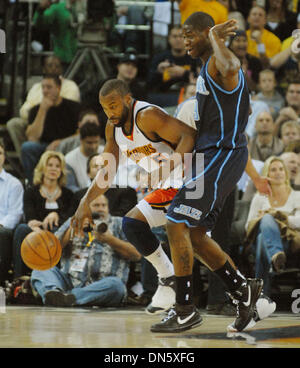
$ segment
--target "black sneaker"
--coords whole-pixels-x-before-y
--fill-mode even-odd
[[[203,320],[199,312],[194,305],[180,305],[176,304],[176,306],[170,309],[166,317],[162,319],[160,323],[155,324],[151,326],[151,332],[160,332],[167,333],[180,332],[195,328],[201,324]]]
[[[54,290],[50,290],[45,293],[45,305],[57,307],[70,307],[75,305],[76,299],[74,295],[69,293],[66,293],[58,289],[52,289]]]
[[[237,316],[235,321],[233,325],[237,331],[242,331],[249,323],[254,316],[256,309],[256,303],[261,293],[263,285],[263,281],[260,279],[247,279],[245,283],[240,287],[240,289],[231,294],[234,300],[237,305]]]

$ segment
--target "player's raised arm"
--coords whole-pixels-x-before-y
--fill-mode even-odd
[[[112,123],[108,122],[106,128],[105,135],[106,133],[106,144],[103,152],[100,157],[102,158],[101,168],[99,170],[96,176],[85,195],[81,200],[79,205],[72,220],[72,226],[76,234],[82,232],[83,222],[86,217],[92,222],[92,218],[90,209],[89,204],[100,195],[105,193],[110,187],[113,181],[116,174],[119,162],[119,148],[116,143],[114,137],[114,127]]]
[[[227,46],[226,48],[225,42],[227,37],[234,35],[237,28],[236,24],[236,20],[233,19],[221,24],[216,25],[209,30],[209,37],[213,50],[213,54],[210,61],[208,65],[208,71],[211,77],[225,89],[230,91],[236,87],[238,83],[238,73],[241,65],[239,60]]]
[[[162,140],[171,145],[175,152],[164,165],[168,166],[172,170],[180,164],[184,162],[184,154],[193,152],[197,131],[193,128],[187,125],[181,121],[169,115],[163,111],[155,107],[152,108],[147,108],[138,115],[138,123],[140,128],[150,137],[154,140]]]

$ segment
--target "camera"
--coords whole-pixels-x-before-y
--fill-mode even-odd
[[[106,232],[108,228],[108,225],[100,219],[100,215],[98,213],[94,212],[93,214],[92,212],[92,218],[95,225],[95,229],[98,233],[102,234]],[[84,233],[85,232],[90,232],[94,229],[89,225],[83,228]]]

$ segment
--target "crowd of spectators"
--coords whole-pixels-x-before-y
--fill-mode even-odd
[[[105,146],[105,128],[107,119],[98,101],[98,90],[108,78],[118,78],[128,83],[134,98],[156,104],[189,124],[193,124],[193,115],[189,114],[195,104],[196,82],[201,65],[186,54],[180,24],[171,25],[166,39],[169,48],[162,51],[153,47],[154,53],[148,56],[146,71],[142,76],[140,52],[145,52],[144,41],[132,32],[118,37],[123,53],[110,76],[104,80],[95,76],[94,83],[84,95],[75,81],[62,77],[77,51],[76,25],[85,21],[88,10],[80,0],[58,1],[40,0],[33,17],[34,30],[48,31],[52,41],[52,55],[45,58],[41,80],[32,86],[21,106],[19,116],[10,116],[7,122],[7,129],[24,171],[23,177],[17,179],[4,170],[5,146],[0,141],[0,285],[4,286],[6,280],[30,274],[20,255],[21,242],[29,232],[46,229],[55,233],[66,247],[60,265],[46,272],[32,272],[32,284],[45,304],[65,306],[88,304],[103,306],[120,305],[124,302],[132,268],[140,278],[144,293],[131,297],[131,302],[143,304],[148,303],[156,288],[154,272],[124,236],[120,224],[121,219],[149,189],[141,184],[143,172],[122,164],[114,187],[91,204],[91,208],[108,226],[107,230],[92,237],[88,231],[84,239],[70,239],[70,218],[97,172],[99,157]],[[266,295],[272,296],[272,276],[284,271],[290,263],[299,268],[300,196],[300,47],[292,32],[300,27],[300,2],[280,0],[250,1],[210,1],[176,0],[181,16],[181,24],[195,10],[209,13],[217,24],[232,18],[238,19],[239,30],[226,43],[239,60],[248,83],[251,108],[247,130],[248,146],[252,161],[258,172],[270,178],[272,194],[269,198],[259,195],[245,173],[225,206],[215,230],[211,234],[232,257],[244,257],[244,250],[254,255],[255,261],[250,273],[264,279]],[[224,289],[208,272],[208,312],[218,314],[232,314]],[[147,24],[149,16],[145,9],[135,14],[130,6],[125,9],[115,9],[112,16],[116,23],[133,22],[132,15],[136,24]],[[237,244],[232,241],[231,231],[239,206],[244,206],[246,215],[240,231],[242,240]],[[84,263],[75,262],[78,253],[84,253]],[[125,177],[129,178],[126,187],[117,184],[123,183]],[[195,273],[200,273],[199,268],[195,267]],[[162,228],[157,233],[165,234]],[[166,237],[163,241],[168,248]]]

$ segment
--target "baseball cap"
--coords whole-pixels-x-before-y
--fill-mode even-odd
[[[138,58],[136,54],[137,54],[136,50],[133,48],[127,48],[123,56],[120,59],[119,63],[124,63],[131,62],[135,64],[136,66],[138,63]]]

